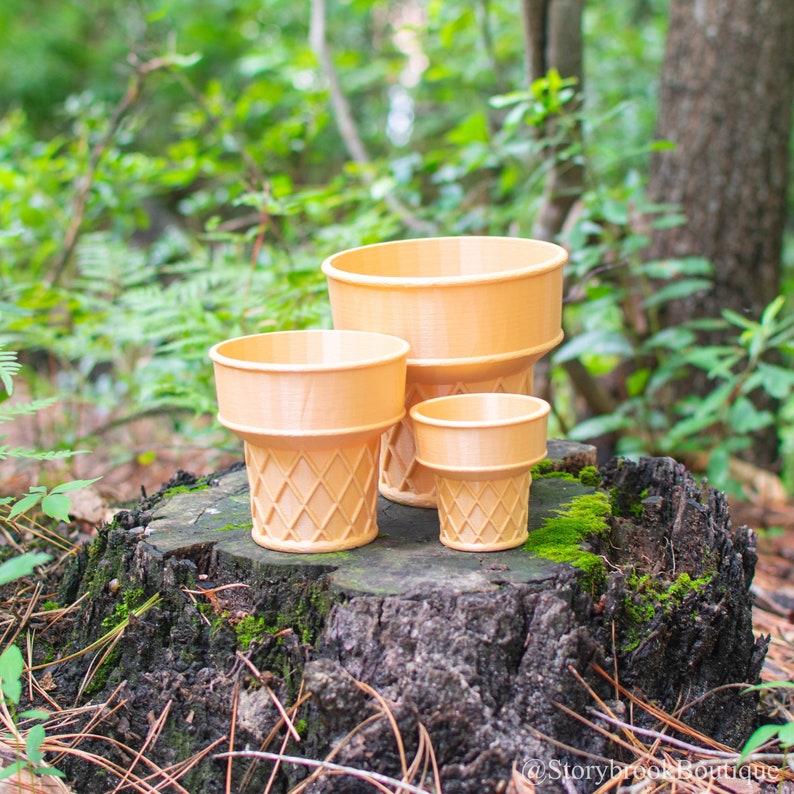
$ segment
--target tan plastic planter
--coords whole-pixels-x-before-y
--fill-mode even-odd
[[[564,249],[551,243],[528,239],[496,237],[448,237],[400,241],[361,247],[332,255],[321,265],[328,281],[334,328],[376,331],[404,338],[410,343],[406,392],[407,409],[426,399],[453,394],[485,392],[531,393],[533,364],[562,341],[561,319],[563,267],[568,258]],[[380,490],[387,498],[407,504],[429,507],[437,504],[432,473],[416,462],[413,427],[409,415],[388,433],[381,452]]]
[[[225,340],[212,348],[209,355],[214,365],[220,422],[243,439],[250,490],[254,541],[270,549],[293,552],[326,552],[363,546],[377,536],[377,487],[380,435],[404,417],[404,390],[408,345],[404,340],[375,333],[324,330],[270,333]]]
[[[516,547],[526,542],[532,465],[546,457],[546,432],[549,403],[535,397],[500,393],[458,395],[433,399],[416,405],[411,409],[416,435],[418,460],[434,473],[438,495],[441,543],[451,548],[468,551],[497,551]]]

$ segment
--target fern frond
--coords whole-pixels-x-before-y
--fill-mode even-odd
[[[0,406],[0,423],[8,422],[19,416],[32,415],[52,405],[57,401],[57,397],[50,397],[33,400],[29,402],[17,404],[9,406],[4,405]]]
[[[21,446],[13,447],[9,445],[0,445],[0,460],[4,460],[9,458],[20,459],[27,459],[45,461],[58,460],[72,457],[78,454],[84,454],[86,450],[75,450],[41,451],[31,450]]]
[[[21,363],[17,360],[18,354],[16,351],[9,351],[0,349],[0,379],[9,397],[13,392],[14,385],[13,380],[14,376],[18,373],[21,368]]]
[[[143,253],[139,250],[130,248],[122,242],[113,238],[108,232],[96,232],[82,237],[76,252],[76,257],[79,275],[78,283],[83,291],[90,295],[112,297],[117,296],[127,289],[152,282],[156,277],[154,270],[149,266]]]

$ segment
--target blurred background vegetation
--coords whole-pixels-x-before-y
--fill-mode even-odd
[[[90,0],[3,0],[0,17],[0,346],[19,351],[25,367],[13,400],[58,397],[57,406],[12,423],[6,441],[50,450],[87,449],[95,454],[61,458],[48,478],[103,476],[108,492],[122,499],[158,485],[175,465],[203,473],[241,455],[237,440],[217,427],[208,347],[226,337],[271,330],[331,325],[320,261],[340,249],[405,236],[479,234],[532,236],[551,160],[573,162],[584,170],[583,190],[558,239],[571,253],[565,304],[566,341],[543,366],[539,386],[555,405],[551,433],[597,441],[603,454],[672,454],[707,472],[715,485],[739,492],[748,485],[731,463],[771,430],[771,469],[794,491],[794,387],[790,298],[794,282],[790,239],[784,251],[782,295],[761,317],[731,313],[712,319],[732,333],[728,342],[710,349],[697,344],[696,328],[637,323],[637,307],[651,317],[665,301],[707,290],[713,269],[702,256],[657,262],[646,255],[650,231],[683,223],[677,207],[650,203],[646,196],[650,153],[667,145],[653,139],[668,12],[666,0],[610,0],[587,4],[584,15],[584,80],[575,83],[551,71],[528,86],[519,5],[505,0],[421,0],[288,3],[278,0]],[[686,380],[694,369],[708,374],[711,397],[665,399],[670,382]],[[7,456],[3,492],[27,490],[20,460]],[[583,393],[582,380],[609,383],[613,400],[601,406]],[[337,85],[350,111],[354,128],[341,135]],[[754,398],[760,393],[775,400],[774,409]],[[604,264],[622,262],[619,274]]]

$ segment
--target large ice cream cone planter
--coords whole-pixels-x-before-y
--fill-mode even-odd
[[[465,393],[496,392],[528,394],[532,387],[532,366],[562,340],[561,320],[563,268],[568,256],[562,247],[542,241],[500,237],[447,237],[398,241],[361,247],[332,255],[322,265],[328,284],[334,328],[381,332],[405,339],[410,344],[405,399],[407,409],[429,398]],[[408,416],[387,433],[381,450],[380,491],[385,497],[405,504],[428,507],[437,505],[433,476],[416,458],[413,422]]]
[[[365,545],[377,536],[378,459],[381,435],[403,418],[406,363],[409,346],[404,340],[379,333],[321,330],[268,333],[227,340],[215,345],[209,353],[214,366],[220,422],[244,440],[253,524],[252,537],[259,544],[272,550],[295,552],[328,552]]]
[[[434,399],[417,404],[411,410],[416,435],[418,460],[434,474],[437,489],[441,542],[450,548],[467,551],[497,551],[521,546],[528,537],[528,516],[532,466],[546,456],[546,432],[549,403],[535,397],[502,393],[458,395]]]

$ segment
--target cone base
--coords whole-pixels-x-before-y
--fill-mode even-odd
[[[310,541],[303,543],[281,543],[273,539],[267,528],[259,528],[255,526],[250,535],[253,541],[258,545],[269,550],[297,554],[316,554],[331,553],[358,548],[374,541],[378,534],[377,526],[365,535],[360,535],[343,542],[331,541],[324,542]]]
[[[377,538],[377,476],[380,439],[376,437],[366,443],[332,449],[314,450],[272,449],[245,444],[246,466],[250,489],[250,499],[253,527],[251,535],[255,543],[271,550],[295,553],[327,553],[360,547]]]
[[[528,537],[529,497],[531,481],[531,474],[527,471],[516,476],[500,479],[462,480],[436,475],[440,529],[440,540],[443,545],[456,550],[482,552],[499,551],[517,547],[525,543]]]

